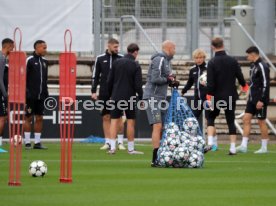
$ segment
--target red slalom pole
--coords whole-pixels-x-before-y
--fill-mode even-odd
[[[72,38],[71,32],[68,28],[65,32],[64,36],[65,52],[60,53],[59,60],[60,69],[59,78],[60,89],[59,100],[59,108],[60,130],[60,145],[61,149],[60,172],[60,179],[59,179],[61,183],[72,183],[72,146],[74,135],[75,106],[76,94],[76,57],[75,53],[71,52]],[[70,41],[69,46],[69,52],[67,48],[66,38],[67,34],[69,34]]]
[[[8,185],[11,186],[21,186],[20,177],[21,163],[22,147],[23,135],[24,113],[25,102],[26,86],[26,54],[21,51],[22,35],[21,30],[17,27],[14,31],[14,39],[15,49],[10,53],[9,58],[9,66],[8,83],[9,81],[8,90],[8,112],[9,132],[10,154],[9,180]],[[18,50],[17,51],[16,38],[16,33],[19,32],[20,39],[19,44]]]

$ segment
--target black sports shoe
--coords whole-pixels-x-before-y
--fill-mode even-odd
[[[26,143],[25,145],[25,149],[30,150],[28,149],[32,149],[31,144],[32,143]]]
[[[204,153],[206,153],[210,151],[211,149],[212,151],[212,146],[210,145],[208,145],[204,147]]]
[[[44,146],[40,143],[36,143],[38,144],[34,144],[33,149],[48,149],[48,148]]]
[[[155,167],[160,168],[162,166],[156,161],[151,163],[151,167]]]

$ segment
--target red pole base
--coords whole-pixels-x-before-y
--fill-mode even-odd
[[[21,186],[21,183],[19,182],[9,182],[8,185],[11,186]]]
[[[60,178],[60,183],[72,183],[72,178]]]

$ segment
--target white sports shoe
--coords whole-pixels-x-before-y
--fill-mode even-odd
[[[261,154],[268,153],[268,150],[263,148],[260,148],[260,149],[254,152],[254,154]]]
[[[236,147],[236,152],[239,153],[246,153],[247,151],[247,147],[245,147],[241,145],[240,145]]]
[[[135,155],[136,154],[140,155],[144,154],[144,152],[133,150],[132,151],[128,151],[128,154]]]
[[[102,150],[106,150],[110,149],[110,145],[107,143],[106,143],[99,149]]]
[[[117,154],[116,153],[116,151],[114,150],[110,150],[106,152],[111,155]]]
[[[119,143],[118,146],[118,150],[126,150],[125,146],[121,143]]]

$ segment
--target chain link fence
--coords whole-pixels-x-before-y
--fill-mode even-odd
[[[95,39],[94,42],[101,42],[100,53],[105,50],[107,40],[112,37],[122,41],[120,42],[123,47],[120,53],[125,53],[128,44],[134,42],[140,46],[140,59],[148,59],[155,51],[153,44],[161,51],[161,43],[166,39],[170,39],[176,42],[177,55],[174,59],[178,60],[191,58],[192,45],[194,41],[196,46],[202,48],[211,56],[210,41],[211,37],[219,35],[225,37],[225,43],[226,49],[229,48],[230,25],[223,22],[224,18],[232,16],[231,7],[241,4],[245,5],[249,5],[253,2],[250,0],[205,0],[203,1],[183,0],[101,0],[101,31],[100,39]],[[194,13],[198,11],[198,26],[194,31],[198,32],[199,39],[194,39],[196,35],[192,31],[194,24]],[[143,32],[131,18],[120,19],[125,15],[133,15],[141,25],[145,32]],[[145,33],[146,33],[151,40],[152,44],[147,40]],[[194,6],[194,2],[199,4]],[[120,21],[122,28],[120,31]]]

